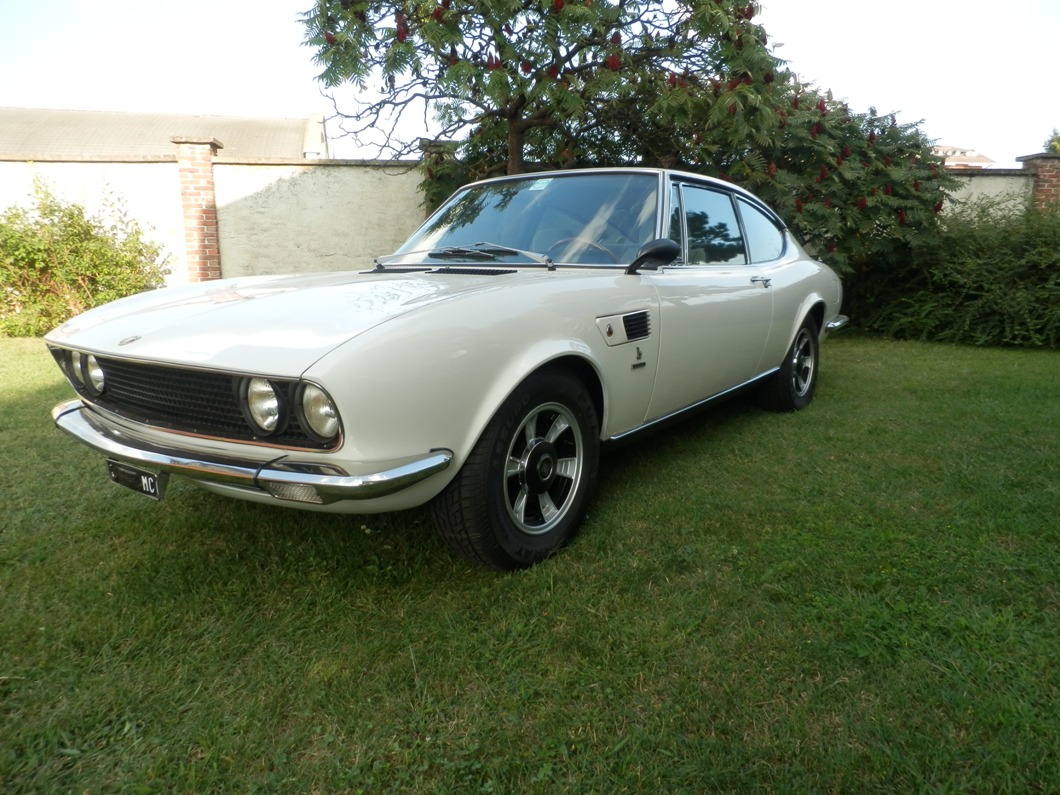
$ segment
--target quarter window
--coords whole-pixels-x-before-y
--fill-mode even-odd
[[[784,250],[784,234],[776,225],[773,220],[752,204],[741,198],[738,200],[744,228],[747,238],[747,243],[751,263],[769,262],[781,256]]]

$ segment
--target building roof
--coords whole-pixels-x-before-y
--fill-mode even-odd
[[[125,161],[174,159],[177,150],[171,139],[176,136],[218,139],[224,147],[219,153],[222,157],[252,160],[301,159],[305,156],[307,131],[318,141],[322,136],[322,118],[289,119],[230,117],[96,111],[0,108],[0,161]],[[323,151],[316,156],[328,156]]]
[[[945,165],[950,168],[984,168],[996,162],[973,149],[944,145],[936,145],[934,149],[935,154],[944,158]]]

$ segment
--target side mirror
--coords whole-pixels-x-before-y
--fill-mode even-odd
[[[670,264],[681,255],[681,245],[668,238],[659,238],[646,243],[640,250],[636,258],[626,269],[627,274],[632,275],[642,268],[649,270],[654,270]]]

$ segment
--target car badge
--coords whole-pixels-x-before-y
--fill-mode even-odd
[[[133,336],[127,337],[118,342],[118,346],[124,346],[135,342],[141,339],[141,336],[137,335]]]

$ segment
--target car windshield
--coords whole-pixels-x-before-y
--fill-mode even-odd
[[[641,246],[655,237],[657,177],[649,173],[637,174],[623,173],[589,174],[574,172],[568,175],[552,175],[488,183],[456,193],[388,262],[416,263],[467,258],[468,262],[493,261],[536,261],[531,252],[559,263],[626,265],[634,259]]]

